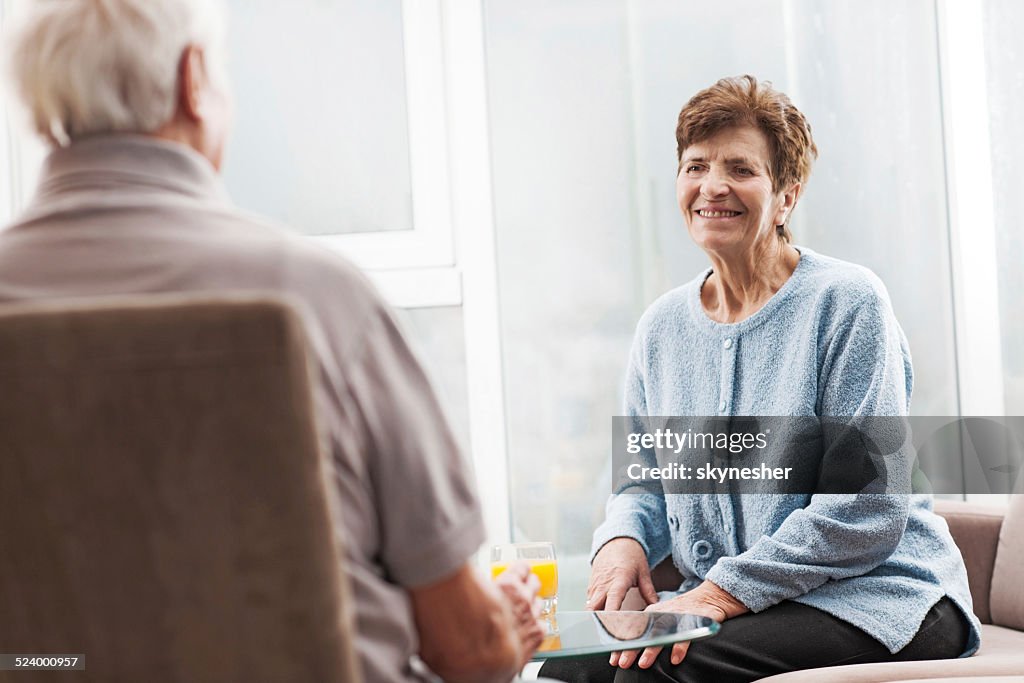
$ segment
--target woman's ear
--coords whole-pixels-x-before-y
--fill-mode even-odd
[[[781,193],[782,201],[775,217],[774,223],[776,226],[785,225],[788,218],[798,201],[802,187],[801,183],[797,182],[792,185],[786,190]]]

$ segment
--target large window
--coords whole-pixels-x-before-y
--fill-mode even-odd
[[[45,151],[43,144],[32,134],[28,132],[28,121],[24,111],[13,99],[13,90],[6,81],[6,74],[0,72],[0,170],[0,227],[23,209],[34,190]],[[0,0],[0,31],[6,30],[17,19],[26,8],[25,0]]]
[[[603,517],[603,504],[610,489],[608,417],[620,411],[621,381],[633,328],[644,308],[661,293],[694,277],[708,261],[689,241],[675,202],[675,119],[690,95],[725,75],[751,73],[789,93],[811,121],[821,154],[792,226],[796,243],[872,268],[887,285],[898,318],[908,336],[915,363],[914,415],[957,415],[961,407],[950,233],[947,167],[948,123],[944,118],[941,28],[935,3],[755,1],[711,7],[663,0],[589,1],[585,15],[573,0],[487,1],[485,31],[507,411],[513,535],[526,539],[554,539],[580,574],[572,585],[582,586],[592,530]],[[1007,166],[1024,146],[1003,146]],[[1003,223],[1019,245],[1020,221]],[[1012,127],[1014,102],[1000,106]],[[1006,26],[1004,51],[1010,49],[1013,28]],[[565,595],[578,608],[582,590]]]
[[[304,0],[294,3],[228,0],[230,67],[238,115],[225,166],[225,180],[237,204],[279,219],[362,266],[397,308],[443,398],[476,474],[493,540],[553,540],[559,547],[564,606],[581,608],[590,538],[610,488],[610,417],[619,413],[626,356],[638,316],[656,296],[694,277],[707,260],[689,241],[674,199],[676,115],[689,96],[722,76],[749,73],[774,82],[810,117],[821,154],[792,225],[796,243],[873,269],[886,284],[915,359],[914,414],[1024,413],[1024,319],[1017,300],[1024,285],[1024,204],[1015,170],[1024,145],[1017,114],[1024,106],[1024,8],[1015,0],[836,0],[743,0],[717,5],[661,0]],[[12,116],[0,108],[0,218],[18,211],[32,191],[42,151]],[[28,0],[0,0],[0,23]]]
[[[458,303],[460,282],[454,268],[452,197],[449,174],[452,153],[448,144],[448,105],[444,55],[446,46],[440,0],[391,0],[369,3],[356,0],[303,0],[297,3],[230,1],[228,43],[237,114],[234,135],[225,164],[225,180],[235,199],[245,207],[273,216],[346,255],[377,278],[382,287],[404,303],[431,305]],[[416,278],[393,271],[419,269]]]
[[[235,196],[253,210],[278,218],[306,234],[321,235],[413,229],[413,219],[402,12],[401,0],[368,3],[355,0],[280,2],[273,0],[234,0],[230,5],[228,55],[237,105],[236,117],[224,178]],[[268,36],[273,36],[273,49],[269,49]]]
[[[1024,4],[1011,0],[987,0],[984,4],[984,20],[988,100],[990,121],[995,230],[996,234],[999,312],[1005,408],[1007,414],[1024,415],[1024,308],[1021,303],[1021,294],[1024,290],[1024,196],[1021,190],[1020,158],[1024,147],[1024,131],[1020,126],[1018,113],[1024,109],[1024,50],[1021,46],[1020,37],[1024,31]]]

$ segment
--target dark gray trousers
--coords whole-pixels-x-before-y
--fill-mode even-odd
[[[664,648],[653,666],[643,671],[635,664],[627,671],[609,666],[609,654],[569,660],[548,660],[539,672],[540,676],[576,683],[639,683],[643,682],[688,683],[744,683],[780,673],[813,668],[863,663],[955,658],[965,650],[970,628],[965,617],[949,598],[944,598],[929,611],[913,641],[895,654],[862,630],[815,608],[787,601],[756,614],[748,613],[725,622],[717,635],[692,643],[683,662],[676,667],[670,663],[670,647]]]

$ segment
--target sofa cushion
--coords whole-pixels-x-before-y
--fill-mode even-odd
[[[992,576],[999,536],[1006,509],[989,505],[971,504],[958,501],[935,500],[935,512],[946,520],[951,534],[963,557],[967,571],[974,612],[982,623],[992,623],[990,608],[990,599]]]
[[[1024,675],[1020,676],[972,676],[964,678],[945,678],[915,679],[908,681],[902,681],[899,683],[1024,683]]]
[[[760,683],[819,683],[823,681],[849,683],[878,683],[936,678],[962,678],[976,676],[1011,676],[1024,672],[1024,632],[998,626],[982,625],[982,647],[976,655],[962,659],[863,664],[813,669],[781,674],[762,679]]]
[[[1009,508],[1001,530],[993,573],[991,595],[991,615],[993,624],[1018,629],[1024,629],[1024,592],[1020,589],[1024,580],[1024,495],[1012,495]],[[1023,664],[1018,672],[1024,671]]]

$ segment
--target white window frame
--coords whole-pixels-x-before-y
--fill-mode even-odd
[[[482,0],[403,0],[403,12],[414,219],[414,230],[315,237],[362,266],[392,305],[404,308],[462,306],[466,365],[471,459],[488,534],[488,545],[508,542],[512,535],[505,406],[486,83]]]
[[[462,306],[470,433],[470,453],[490,544],[509,542],[512,534],[496,251],[487,102],[482,0],[403,0],[403,15],[414,230],[312,237],[362,266],[392,305],[404,308]]]
[[[11,153],[11,141],[12,135],[8,120],[7,108],[8,104],[8,93],[0,89],[0,163],[7,169],[9,178],[6,182],[0,183],[0,225],[6,224],[13,215],[13,197],[14,193],[13,180],[14,174]],[[8,11],[6,0],[0,0],[0,36],[5,28],[5,21]]]
[[[313,237],[344,254],[363,267],[392,304],[401,308],[462,306],[470,434],[470,455],[488,533],[488,544],[507,543],[512,535],[505,406],[486,83],[482,0],[404,0],[403,6],[414,217],[414,231]]]
[[[19,196],[18,183],[22,175],[15,154],[15,144],[13,128],[10,124],[9,104],[11,95],[6,88],[0,87],[0,161],[6,172],[6,180],[0,183],[0,225],[6,224],[16,213],[17,209],[16,203]],[[0,35],[4,31],[11,12],[10,0],[0,0]]]
[[[482,2],[478,0],[403,0],[403,7],[415,229],[402,231],[311,237],[341,252],[368,272],[389,302],[401,308],[461,306],[463,313],[470,429],[470,452],[491,543],[506,542],[511,536],[510,505],[503,381],[486,93]],[[21,208],[43,149],[15,129],[6,118],[0,118],[0,152],[6,148],[10,180],[0,197],[0,209],[10,214]],[[22,0],[0,0],[0,22]],[[448,136],[449,125],[460,135]]]
[[[443,18],[445,11],[442,0],[402,0],[403,38],[412,205],[412,229],[317,236],[310,238],[348,258],[365,271],[392,304],[404,308],[455,306],[463,304],[462,273],[456,262],[454,228],[448,103],[450,94],[446,79],[446,50],[454,37],[444,31]]]
[[[956,326],[960,411],[963,416],[997,416],[1005,414],[998,284],[998,258],[995,219],[982,4],[974,0],[940,0],[937,5],[941,80],[942,84],[953,285]]]
[[[509,481],[488,128],[482,0],[402,0],[402,10],[413,213],[413,229],[310,237],[350,258],[368,273],[392,304],[403,307],[463,306],[473,462],[492,542],[502,542],[511,536]],[[993,190],[982,6],[977,0],[935,0],[943,105],[960,413],[964,415],[1005,415]],[[5,220],[24,206],[42,147],[16,134],[7,103],[0,103],[0,158],[11,172],[0,188],[0,218]],[[0,26],[7,22],[23,0],[0,0]]]
[[[13,103],[13,93],[8,90],[8,83],[6,79],[0,86],[0,161],[8,172],[6,182],[0,184],[0,225],[5,224],[22,210],[35,186],[40,165],[46,151],[42,142],[16,124],[16,117],[24,112],[17,112]],[[0,0],[0,30],[4,30],[12,18],[24,9],[25,0]]]
[[[999,309],[998,262],[987,88],[983,6],[979,0],[936,0],[936,8],[946,162],[946,176],[956,343],[959,411],[962,416],[1005,416],[1001,329]],[[965,498],[972,502],[1006,504],[1007,496],[996,494],[968,494]]]
[[[443,23],[445,42],[445,75],[448,85],[449,123],[459,133],[450,139],[450,159],[453,184],[453,212],[457,260],[465,285],[462,299],[469,403],[470,449],[490,545],[511,540],[511,500],[509,486],[505,399],[498,288],[497,262],[491,168],[490,137],[487,101],[484,26],[482,0],[443,0]]]
[[[402,0],[403,40],[413,216],[411,230],[401,230],[317,236],[313,239],[344,254],[362,268],[372,271],[454,267],[454,254],[444,66],[444,42],[441,0]]]

